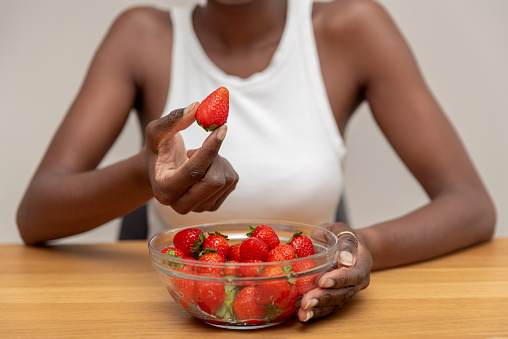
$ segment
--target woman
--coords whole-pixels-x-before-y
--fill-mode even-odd
[[[385,11],[377,3],[367,0],[343,0],[313,4],[307,1],[265,0],[224,1],[210,0],[205,6],[192,9],[174,9],[171,14],[151,8],[133,8],[119,16],[96,53],[82,88],[54,138],[27,191],[18,211],[18,224],[24,242],[33,244],[84,232],[124,214],[149,201],[151,234],[164,227],[204,221],[252,217],[293,220],[324,225],[340,235],[340,267],[320,277],[319,288],[306,293],[298,314],[300,321],[306,321],[332,313],[369,284],[369,271],[427,259],[491,238],[495,223],[495,212],[490,198],[453,129],[426,86],[408,47]],[[428,204],[403,216],[354,231],[346,225],[332,222],[343,184],[342,165],[345,149],[341,138],[354,111],[362,101],[367,101],[379,126],[395,150],[431,198]],[[193,123],[197,104],[189,104],[220,86],[229,87],[231,98],[229,129],[222,127],[206,137]],[[132,107],[136,109],[142,130],[146,132],[146,146],[133,156],[103,169],[95,169],[122,129]]]

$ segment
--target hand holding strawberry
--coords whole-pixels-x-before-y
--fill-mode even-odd
[[[146,173],[142,173],[150,182],[153,195],[160,203],[171,207],[180,214],[185,214],[192,211],[199,212],[216,210],[234,189],[239,179],[238,175],[229,162],[218,154],[227,131],[227,126],[219,128],[207,137],[200,148],[187,151],[182,138],[179,132],[189,127],[195,120],[198,106],[195,102],[184,109],[178,109],[159,119],[149,123],[146,129],[146,141],[145,152],[140,155],[146,157]]]

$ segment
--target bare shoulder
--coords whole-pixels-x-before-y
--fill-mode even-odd
[[[335,1],[315,3],[313,9],[313,21],[318,34],[321,34],[331,39],[340,39],[354,41],[358,44],[359,40],[367,35],[371,35],[377,32],[383,34],[394,29],[394,24],[390,16],[384,7],[379,3],[373,0],[335,0]]]
[[[168,12],[154,7],[144,6],[138,6],[136,7],[132,7],[125,10],[118,15],[113,24],[111,30],[117,30],[124,34],[128,34],[132,40],[137,37],[141,37],[145,38],[151,36],[155,38],[161,34],[167,33],[171,33],[172,29],[170,17]]]

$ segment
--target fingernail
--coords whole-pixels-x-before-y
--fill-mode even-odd
[[[318,304],[318,300],[316,299],[310,299],[304,308],[306,310],[311,308],[317,305]]]
[[[312,310],[310,310],[307,312],[307,316],[305,320],[303,321],[305,322],[309,321],[313,316],[314,314]]]
[[[227,126],[225,125],[223,126],[222,126],[218,129],[217,138],[218,139],[222,141],[224,140],[227,132]]]
[[[193,111],[194,107],[197,106],[198,102],[195,102],[191,104],[185,108],[183,114],[184,112],[184,115],[189,113]]]
[[[351,253],[347,251],[341,251],[339,255],[339,259],[342,264],[346,266],[352,266],[353,264],[353,257]]]
[[[329,288],[333,286],[334,286],[334,281],[331,279],[327,279],[319,286],[322,288]]]

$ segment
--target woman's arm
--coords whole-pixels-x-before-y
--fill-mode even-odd
[[[491,238],[495,224],[495,211],[491,200],[454,130],[424,82],[408,46],[385,11],[375,2],[368,0],[330,2],[319,20],[326,25],[326,34],[320,36],[323,50],[328,54],[320,60],[327,60],[327,65],[333,67],[330,58],[347,55],[348,83],[356,83],[358,90],[370,104],[374,117],[385,135],[395,150],[426,191],[430,199],[429,203],[403,216],[353,231],[355,235],[348,233],[341,235],[339,246],[339,263],[338,268],[324,274],[318,281],[319,288],[310,291],[303,296],[298,316],[301,321],[322,317],[338,310],[370,282],[370,270],[387,268],[432,258]],[[325,226],[336,233],[346,231],[353,232],[347,225],[337,223]],[[343,92],[347,92],[347,86],[334,86]],[[339,129],[343,130],[344,120],[339,118]]]
[[[114,23],[98,50],[91,64],[81,89],[54,137],[27,190],[18,210],[17,219],[21,236],[26,244],[33,244],[86,231],[133,210],[151,197],[151,189],[146,169],[144,152],[103,169],[96,168],[121,131],[134,104],[137,93],[135,68],[137,55],[135,41],[140,34],[139,14],[131,10],[123,14]]]
[[[117,19],[95,55],[84,83],[76,99],[54,137],[19,206],[17,217],[19,231],[25,244],[35,244],[84,232],[131,211],[153,197],[183,214],[193,211],[216,210],[236,186],[238,176],[228,161],[218,155],[219,150],[226,133],[225,127],[212,132],[197,151],[187,152],[178,132],[193,123],[197,105],[190,105],[187,110],[178,109],[160,119],[167,92],[167,88],[168,74],[170,52],[160,50],[171,45],[168,32],[168,15],[150,8],[135,8],[124,13]],[[141,122],[146,125],[147,145],[141,151],[129,158],[104,168],[96,169],[100,162],[120,133],[134,104],[143,111]],[[163,90],[162,96],[160,101],[154,93]],[[160,59],[154,60],[155,55],[160,55]]]
[[[423,80],[416,63],[406,43],[385,11],[373,2],[363,9],[359,27],[356,31],[358,43],[355,48],[361,76],[364,80],[365,97],[379,126],[394,149],[425,190],[431,200],[428,204],[401,217],[358,230],[373,256],[374,269],[396,266],[427,259],[488,239],[492,236],[495,225],[495,211],[491,200],[457,135]]]

